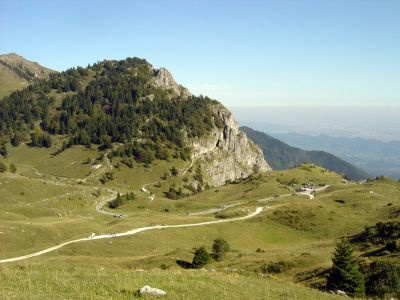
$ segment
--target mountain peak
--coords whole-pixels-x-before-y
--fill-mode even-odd
[[[153,80],[155,86],[158,87],[171,90],[176,96],[179,96],[185,99],[186,99],[191,96],[191,94],[186,88],[182,86],[177,84],[172,75],[166,68],[162,67],[158,69],[154,69],[154,74],[155,76]]]
[[[106,60],[84,68],[73,68],[32,84],[32,88],[26,88],[24,93],[13,93],[0,102],[0,118],[4,118],[0,131],[11,138],[10,132],[17,127],[21,134],[31,134],[27,120],[41,124],[41,130],[49,133],[62,135],[69,139],[67,146],[97,144],[101,150],[112,149],[113,156],[130,156],[139,162],[149,164],[156,159],[167,160],[171,158],[192,159],[192,168],[196,173],[188,190],[192,192],[201,190],[209,186],[219,186],[228,182],[246,178],[255,172],[268,171],[270,168],[259,148],[247,139],[246,135],[241,132],[231,113],[220,103],[207,97],[199,96],[192,96],[186,88],[176,83],[170,72],[166,68],[155,69],[144,59],[134,57],[119,61]],[[62,102],[58,107],[50,98],[54,92]],[[47,112],[46,116],[42,114],[33,114],[39,109]],[[44,145],[32,142],[36,147]],[[10,115],[16,115],[16,118],[9,118]]]
[[[9,53],[0,55],[0,59],[2,57],[11,57],[9,58],[15,57],[19,57],[23,58],[23,57],[13,52]]]
[[[9,53],[0,55],[0,98],[9,94],[11,91],[25,87],[27,85],[37,78],[48,78],[50,73],[57,72],[42,66],[35,62],[30,61],[23,57],[15,53]]]

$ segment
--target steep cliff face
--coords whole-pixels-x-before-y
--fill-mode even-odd
[[[252,142],[248,138],[240,129],[231,112],[222,105],[218,104],[213,104],[211,108],[214,116],[214,125],[211,133],[204,137],[187,140],[187,144],[191,148],[192,156],[195,165],[200,167],[204,176],[204,183],[213,186],[219,186],[225,184],[226,182],[248,177],[255,172],[261,172],[271,170],[263,155],[262,151]],[[169,71],[163,68],[153,70],[154,75],[153,79],[153,83],[156,87],[160,87],[169,90],[173,96],[178,96],[184,100],[191,96],[191,93],[184,87],[176,83]]]
[[[215,124],[219,124],[219,126],[215,125],[211,133],[206,137],[199,138],[190,140],[189,144],[192,150],[192,156],[195,160],[197,165],[201,166],[204,176],[205,181],[212,186],[217,186],[225,184],[226,182],[248,177],[255,172],[272,170],[265,160],[262,151],[248,139],[246,135],[240,130],[230,111],[220,104],[212,108],[215,116],[214,119],[220,118],[214,121]]]

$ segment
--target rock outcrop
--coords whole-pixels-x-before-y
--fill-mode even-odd
[[[204,176],[204,183],[213,186],[219,186],[224,184],[228,181],[234,181],[238,179],[245,178],[256,172],[261,172],[271,170],[263,155],[262,151],[252,142],[248,138],[240,129],[231,112],[218,102],[211,107],[214,117],[214,125],[211,133],[204,137],[192,139],[188,139],[187,143],[192,152],[192,158],[196,166],[200,165]],[[169,71],[164,68],[153,69],[154,76],[153,81],[154,86],[166,89],[170,91],[174,97],[178,97],[182,99],[186,99],[192,95],[186,88],[176,83]],[[199,183],[194,181],[194,187],[197,188]]]
[[[191,96],[191,93],[186,88],[182,86],[177,84],[174,79],[170,72],[166,69],[165,68],[161,68],[159,69],[155,69],[153,70],[154,74],[154,76],[153,80],[154,86],[163,88],[168,90],[172,92],[173,96],[177,96],[183,99],[186,99]]]
[[[167,294],[166,292],[160,289],[150,287],[150,286],[147,285],[143,287],[138,292],[142,295],[150,295],[159,297],[166,296]]]
[[[248,138],[240,129],[230,111],[220,104],[213,106],[214,119],[219,118],[218,123],[215,119],[214,124],[221,124],[218,126],[215,125],[211,133],[206,137],[192,139],[189,143],[192,150],[192,158],[196,160],[196,164],[200,165],[205,176],[204,179],[210,186],[219,186],[224,184],[228,181],[233,181],[238,179],[245,178],[256,172],[260,172],[272,170],[265,160],[262,151],[253,143]]]

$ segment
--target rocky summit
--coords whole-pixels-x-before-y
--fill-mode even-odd
[[[241,131],[231,112],[220,103],[214,103],[211,108],[213,115],[213,126],[208,134],[204,136],[196,138],[188,138],[186,143],[190,146],[191,152],[191,158],[196,160],[197,164],[200,164],[205,174],[205,181],[211,186],[219,186],[225,184],[226,182],[246,178],[255,172],[272,170],[265,160],[262,151],[251,141],[247,137],[245,133]],[[169,71],[163,67],[154,71],[155,76],[154,81],[156,86],[172,91],[173,95],[186,99],[191,96],[189,90],[182,86],[177,84]],[[217,118],[219,123],[217,127]]]

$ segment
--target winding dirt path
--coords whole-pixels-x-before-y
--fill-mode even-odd
[[[257,207],[255,211],[245,216],[228,219],[210,221],[198,223],[170,225],[158,225],[146,227],[142,227],[131,230],[125,232],[112,234],[92,235],[86,238],[82,238],[69,241],[47,248],[43,250],[22,256],[0,260],[0,263],[5,263],[19,261],[42,255],[59,249],[70,244],[81,242],[122,237],[134,235],[141,232],[157,229],[163,229],[201,226],[249,219],[261,213],[265,207]],[[117,192],[110,189],[105,189],[112,194],[107,197],[96,205],[96,211],[103,214],[115,216],[115,214],[111,212],[103,210],[103,206],[114,198]],[[231,207],[245,203],[244,201],[220,207],[199,212],[189,213],[189,215],[200,215],[218,212]],[[194,161],[203,155],[203,153],[193,159],[188,167],[184,171],[181,176],[184,176],[187,171],[193,166]],[[101,174],[111,167],[112,167],[110,161],[106,159],[106,167],[94,176],[96,176]],[[295,194],[304,195],[308,195],[312,200],[314,197],[311,190],[306,190],[305,192],[297,193]],[[146,188],[146,186],[157,183],[157,182],[145,184],[142,188],[142,192],[151,193]],[[270,201],[268,200],[276,199],[276,197],[268,197],[268,198],[257,200],[259,202]],[[315,190],[318,191],[323,191],[331,185],[328,185]],[[277,197],[291,196],[293,194],[284,194]],[[210,153],[216,151],[219,147],[215,147]],[[81,182],[86,182],[88,178],[86,178]],[[272,209],[280,206],[268,207]]]
[[[205,222],[188,224],[168,225],[158,225],[146,227],[142,227],[131,230],[125,232],[112,234],[106,234],[73,240],[51,247],[43,250],[22,256],[0,260],[0,263],[5,263],[19,261],[35,257],[54,251],[70,244],[87,241],[106,239],[121,237],[130,236],[142,232],[157,229],[178,228],[185,227],[189,227],[202,226],[214,224],[230,222],[248,219],[253,217],[261,213],[264,207],[258,207],[255,211],[243,217],[240,217],[229,219],[210,221]]]
[[[114,200],[118,193],[117,192],[110,189],[104,189],[107,191],[111,193],[111,195],[106,197],[105,198],[105,199],[100,202],[96,205],[96,211],[103,214],[108,215],[115,216],[116,214],[116,213],[108,211],[107,211],[103,209],[104,205],[113,200]]]
[[[90,237],[73,240],[36,252],[26,255],[12,258],[4,259],[0,260],[0,263],[5,263],[19,261],[42,255],[59,249],[70,244],[87,241],[115,238],[129,236],[142,232],[157,229],[180,228],[185,227],[189,227],[202,226],[214,224],[230,222],[249,219],[261,213],[265,207],[258,207],[254,212],[242,217],[227,219],[210,221],[198,223],[185,224],[169,225],[158,225],[146,227],[142,227],[120,233],[111,234],[95,235],[91,235]],[[296,193],[302,195],[308,195],[312,200],[314,197],[309,190],[301,193]],[[203,212],[193,213],[191,215],[198,215],[215,212],[211,209]],[[276,197],[269,197],[267,198],[258,200],[259,202],[263,202],[278,198]],[[100,204],[105,204],[108,199],[107,199],[98,204],[102,213],[110,214],[109,212],[103,211],[102,212]],[[331,185],[328,185],[315,190],[320,191],[327,189]],[[222,210],[235,205],[239,205],[245,203],[243,202],[218,209]],[[290,196],[292,194],[283,194],[278,197]],[[280,205],[272,207],[267,207],[270,209],[274,209]]]

